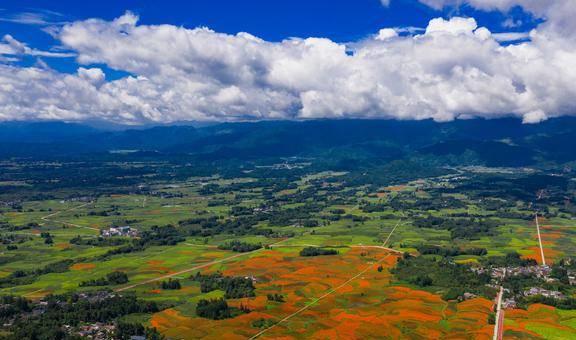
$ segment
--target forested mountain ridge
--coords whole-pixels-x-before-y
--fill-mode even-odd
[[[112,131],[85,125],[47,122],[27,123],[0,123],[0,157],[78,157],[83,155],[116,152],[140,152],[149,157],[151,151],[156,155],[186,155],[200,161],[241,160],[253,160],[283,157],[308,157],[318,159],[349,159],[387,161],[409,157],[429,157],[446,159],[453,163],[479,164],[493,166],[527,166],[543,161],[562,163],[576,160],[576,148],[572,147],[576,134],[576,118],[560,118],[533,125],[526,125],[515,119],[481,120],[463,120],[445,123],[429,121],[357,120],[269,121],[219,124],[197,127],[191,125],[161,126],[137,129],[126,127]]]

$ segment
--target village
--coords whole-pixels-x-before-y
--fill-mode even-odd
[[[134,238],[138,237],[139,234],[138,229],[128,226],[114,226],[107,229],[105,229],[101,230],[101,236],[106,238],[111,237],[119,236],[120,237],[129,237]]]
[[[535,297],[539,297],[557,300],[562,300],[568,297],[559,290],[543,288],[546,287],[561,287],[564,283],[572,286],[576,285],[576,271],[562,268],[572,264],[572,259],[567,259],[559,265],[559,271],[564,271],[565,275],[565,280],[561,280],[556,277],[554,268],[546,265],[510,266],[506,267],[476,268],[472,270],[479,274],[488,273],[492,279],[491,287],[497,289],[501,286],[503,287],[504,297],[502,303],[502,309],[513,309],[519,307],[519,302],[528,298]],[[538,282],[542,285],[535,287],[524,287],[519,292],[511,287],[517,288],[518,282]],[[510,283],[513,278],[519,279],[514,284]]]

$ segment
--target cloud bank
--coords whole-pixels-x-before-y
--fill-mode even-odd
[[[0,120],[49,119],[75,121],[100,119],[120,123],[163,123],[186,120],[223,121],[262,119],[357,118],[428,119],[447,121],[460,118],[516,116],[528,123],[536,123],[552,117],[576,114],[576,44],[572,31],[576,26],[570,18],[576,14],[570,0],[558,0],[551,3],[538,0],[467,0],[468,5],[483,10],[506,11],[515,6],[520,6],[546,21],[527,35],[495,35],[471,18],[433,19],[423,33],[407,35],[399,29],[385,28],[368,38],[345,45],[321,38],[291,39],[280,42],[268,42],[247,33],[223,34],[204,28],[189,29],[170,25],[139,25],[137,15],[128,13],[112,21],[93,19],[65,24],[57,34],[57,40],[76,57],[80,66],[76,74],[64,74],[44,67],[19,67],[13,61],[26,54],[47,57],[70,56],[59,53],[36,51],[8,36],[0,44]],[[93,66],[99,64],[131,74],[120,79],[108,81],[103,70]],[[420,0],[427,5],[436,8],[457,5],[457,0]],[[503,46],[500,42],[526,38],[530,41]]]

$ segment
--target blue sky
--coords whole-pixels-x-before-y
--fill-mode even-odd
[[[323,37],[343,43],[362,39],[384,27],[412,27],[425,28],[431,19],[437,17],[467,16],[474,17],[481,26],[485,26],[494,32],[525,32],[535,27],[537,21],[519,7],[508,13],[477,11],[467,5],[457,9],[448,8],[441,11],[435,10],[414,0],[394,0],[387,6],[383,6],[380,0],[297,0],[287,1],[253,0],[244,1],[228,0],[193,1],[171,0],[115,0],[87,1],[61,0],[56,1],[38,0],[20,0],[1,5],[0,18],[0,33],[9,34],[35,48],[46,50],[57,48],[59,43],[42,30],[55,22],[56,24],[92,18],[111,20],[130,10],[140,16],[140,23],[152,25],[169,24],[191,28],[204,26],[219,32],[233,34],[245,31],[269,41],[278,41],[293,37]],[[57,71],[75,73],[78,66],[72,58],[42,60]],[[104,65],[97,65],[107,71],[109,78],[114,79],[126,76],[125,72],[111,69]],[[29,66],[37,63],[35,58],[25,57],[20,61],[21,65]],[[503,27],[507,19],[523,22],[515,27]],[[36,18],[46,24],[29,21]]]
[[[246,0],[177,1],[173,0],[74,1],[20,0],[0,4],[0,87],[10,89],[4,97],[0,92],[0,120],[78,120],[101,119],[124,123],[166,122],[187,120],[296,119],[363,117],[448,120],[477,117],[491,118],[513,116],[532,123],[576,111],[564,84],[573,83],[575,75],[569,62],[576,53],[571,22],[576,10],[570,0],[553,0],[548,4],[525,0],[491,0],[488,7],[485,0],[294,0],[290,1]]]
[[[8,17],[14,14],[29,12],[47,16],[47,20],[60,21],[71,21],[91,18],[114,19],[129,10],[139,14],[143,24],[165,24],[182,25],[188,27],[207,26],[217,31],[231,33],[246,31],[268,40],[279,40],[289,37],[306,37],[313,36],[326,37],[338,41],[355,40],[382,27],[405,26],[425,27],[430,19],[439,16],[448,17],[454,15],[474,16],[481,25],[497,30],[504,30],[501,26],[502,19],[511,15],[496,12],[486,13],[473,10],[465,7],[458,10],[450,9],[437,11],[412,0],[394,0],[388,7],[382,6],[380,0],[341,0],[337,1],[323,0],[298,0],[286,1],[252,0],[243,1],[227,0],[196,1],[166,0],[81,1],[61,0],[56,1],[36,0],[20,0],[2,4],[2,17]],[[4,32],[11,32],[16,36],[33,37],[35,32],[28,27],[20,25],[2,22],[0,28]],[[514,16],[525,20],[526,16],[519,10],[513,12]],[[517,30],[526,29],[531,24],[513,28]],[[63,16],[52,14],[43,11],[53,11]]]
[[[190,28],[205,26],[219,32],[234,34],[241,31],[248,32],[268,41],[278,41],[292,37],[325,37],[338,42],[356,41],[376,32],[383,27],[426,27],[430,19],[437,17],[466,16],[474,17],[480,25],[487,27],[493,32],[524,32],[530,30],[538,22],[519,8],[506,13],[477,11],[467,5],[459,9],[449,8],[439,11],[426,6],[414,0],[393,0],[387,8],[378,0],[297,0],[287,1],[253,0],[242,1],[232,0],[190,1],[174,0],[130,0],[114,1],[106,0],[94,1],[60,0],[56,1],[38,0],[19,0],[1,4],[0,18],[9,21],[0,21],[0,33],[10,34],[17,39],[37,48],[48,49],[58,43],[41,29],[46,25],[32,24],[25,20],[35,16],[49,23],[65,22],[96,18],[111,20],[121,15],[127,11],[131,11],[139,15],[141,24],[170,24]],[[516,27],[503,27],[506,19],[523,22]],[[51,60],[57,64],[63,60]]]

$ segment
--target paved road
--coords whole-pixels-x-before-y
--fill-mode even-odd
[[[497,310],[494,330],[494,334],[493,339],[496,340],[502,340],[503,336],[504,320],[504,312],[501,307],[503,294],[504,293],[502,285],[498,294],[497,301],[497,306],[496,304]]]
[[[535,221],[537,229],[537,233],[539,242],[540,249],[542,262],[542,265],[546,265],[546,262],[544,254],[542,242],[541,237],[539,222],[538,218],[538,214],[536,212],[535,217]]]

